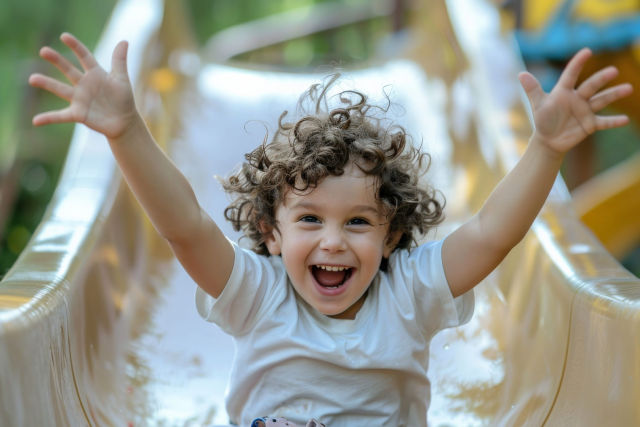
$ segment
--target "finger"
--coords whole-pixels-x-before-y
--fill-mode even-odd
[[[557,84],[566,88],[573,89],[584,66],[587,61],[592,55],[591,49],[583,48],[571,59],[562,74]]]
[[[69,106],[67,108],[60,110],[53,111],[39,114],[34,117],[32,122],[36,126],[40,126],[49,124],[60,123],[64,123],[73,122],[72,116]]]
[[[69,33],[66,32],[61,35],[60,39],[69,47],[71,48],[78,58],[86,72],[87,71],[99,65],[87,47],[79,41],[79,40]]]
[[[527,96],[533,108],[538,105],[543,101],[545,94],[540,84],[536,78],[531,74],[527,72],[522,72],[517,76],[520,82],[527,95]]]
[[[604,85],[619,75],[618,71],[615,67],[611,66],[603,69],[592,75],[579,86],[577,90],[578,95],[582,97],[583,99],[588,100],[601,89]]]
[[[125,77],[128,82],[127,63],[126,59],[127,57],[128,45],[128,41],[121,41],[115,48],[112,55],[112,72],[119,76]]]
[[[624,126],[629,123],[629,118],[625,115],[618,115],[614,116],[596,116],[595,120],[596,128],[599,130],[607,129]]]
[[[83,73],[80,71],[67,60],[63,56],[53,49],[48,47],[43,47],[40,51],[40,56],[50,62],[63,73],[68,80],[75,85],[83,76]]]
[[[44,89],[49,91],[63,99],[64,99],[70,102],[73,95],[73,87],[69,85],[65,84],[47,76],[36,73],[31,75],[28,80],[30,85]]]
[[[592,97],[589,101],[590,108],[595,112],[599,111],[608,105],[616,101],[633,93],[633,88],[631,84],[625,83],[608,89],[601,92]]]

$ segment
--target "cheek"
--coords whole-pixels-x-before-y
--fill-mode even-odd
[[[288,238],[283,242],[285,245],[284,247],[290,252],[292,256],[299,258],[305,255],[305,253],[312,249],[314,245],[314,240],[312,234],[303,230],[293,230],[288,234]]]
[[[367,233],[354,236],[351,247],[361,261],[362,262],[367,262],[378,263],[383,254],[384,242],[384,236],[379,233]]]
[[[304,272],[306,260],[314,248],[313,239],[305,232],[296,231],[288,234],[288,238],[283,241],[283,249],[282,256],[285,267],[291,276],[298,276]]]

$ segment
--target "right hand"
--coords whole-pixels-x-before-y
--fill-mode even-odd
[[[127,41],[122,41],[115,47],[112,58],[112,70],[108,73],[99,65],[89,50],[77,39],[69,33],[63,33],[60,38],[77,56],[85,72],[80,71],[55,50],[44,46],[40,51],[40,55],[59,69],[74,86],[69,85],[41,74],[32,74],[29,78],[29,84],[49,91],[70,102],[69,106],[61,110],[40,113],[33,118],[33,125],[38,126],[57,123],[77,122],[105,135],[108,139],[118,139],[132,127],[139,117],[127,71],[126,58],[128,46]]]

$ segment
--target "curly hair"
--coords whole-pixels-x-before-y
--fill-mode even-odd
[[[247,154],[239,172],[221,180],[224,191],[237,197],[225,210],[225,216],[237,231],[241,230],[253,243],[253,250],[258,254],[269,255],[260,223],[265,223],[277,230],[276,210],[283,202],[287,191],[303,193],[314,188],[327,176],[341,176],[351,161],[365,174],[375,178],[377,189],[376,199],[389,222],[388,239],[400,230],[402,234],[394,250],[408,248],[431,229],[444,220],[443,204],[436,200],[434,190],[419,183],[420,178],[429,168],[431,157],[410,143],[410,138],[402,127],[395,124],[385,127],[386,120],[377,116],[376,111],[386,113],[392,104],[388,98],[386,108],[369,104],[366,95],[353,90],[339,92],[340,107],[328,111],[328,91],[340,77],[339,73],[330,74],[321,84],[314,84],[300,97],[298,108],[304,116],[295,122],[284,122],[289,111],[284,111],[278,120],[278,128],[269,144],[267,134],[259,147]],[[313,111],[306,108],[309,103]]]

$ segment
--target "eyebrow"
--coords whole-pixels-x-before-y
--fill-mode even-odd
[[[321,206],[310,202],[304,201],[296,203],[290,208],[290,211],[297,210],[307,209],[312,210],[321,210]],[[353,208],[354,211],[365,213],[369,213],[373,214],[377,216],[381,216],[379,210],[369,205],[358,205]]]

